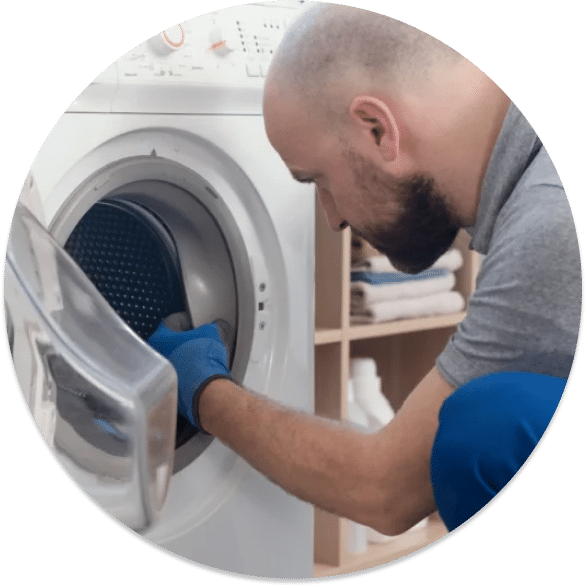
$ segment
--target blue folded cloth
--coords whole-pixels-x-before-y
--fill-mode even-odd
[[[380,285],[392,283],[398,283],[406,281],[414,281],[443,276],[450,272],[446,269],[429,269],[416,274],[410,274],[399,272],[384,272],[380,273],[376,272],[354,271],[351,272],[351,282],[363,282],[375,285]]]

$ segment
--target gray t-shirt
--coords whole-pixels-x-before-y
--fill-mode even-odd
[[[476,289],[468,301],[467,314],[437,360],[436,366],[447,382],[456,387],[485,374],[506,371],[526,371],[568,378],[573,359],[579,330],[581,302],[581,272],[577,237],[569,204],[560,180],[546,150],[528,122],[515,106],[511,105],[492,154],[482,188],[476,224],[468,230],[472,237],[471,247],[485,256],[477,278]]]

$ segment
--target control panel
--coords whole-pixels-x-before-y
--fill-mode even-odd
[[[203,15],[169,28],[133,49],[116,62],[118,84],[170,84],[183,85],[225,83],[236,85],[254,83],[255,78],[259,83],[266,74],[273,54],[281,40],[285,29],[298,14],[301,4],[297,2],[268,3],[238,6]]]
[[[312,3],[299,0],[278,0],[236,6],[211,12],[167,28],[123,55],[100,75],[71,103],[68,112],[158,113],[187,114],[209,113],[240,114],[262,114],[262,91],[271,60],[287,28]]]
[[[288,23],[279,12],[271,18],[270,14],[264,18],[248,18],[244,15],[233,19],[226,19],[218,15],[211,18],[199,17],[177,25],[151,38],[120,58],[117,63],[120,82],[137,80],[176,81],[180,78],[197,82],[212,82],[218,73],[229,74],[237,78],[265,76],[272,56]]]

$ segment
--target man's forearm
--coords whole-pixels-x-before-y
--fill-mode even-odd
[[[210,382],[202,394],[199,406],[200,419],[204,428],[238,453],[263,474],[290,493],[335,514],[373,526],[379,524],[389,478],[385,478],[375,435],[359,432],[344,424],[287,409],[264,397],[243,389],[230,381],[221,379]]]

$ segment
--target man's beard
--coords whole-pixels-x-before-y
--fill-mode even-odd
[[[408,273],[418,273],[432,266],[452,245],[459,229],[456,217],[447,201],[446,196],[436,189],[433,177],[417,174],[405,179],[397,179],[391,175],[380,170],[376,166],[353,151],[345,153],[354,172],[356,190],[363,191],[365,201],[382,202],[387,201],[397,203],[400,211],[395,219],[386,222],[382,218],[380,223],[361,227],[352,226],[353,231],[385,255],[398,270]]]

